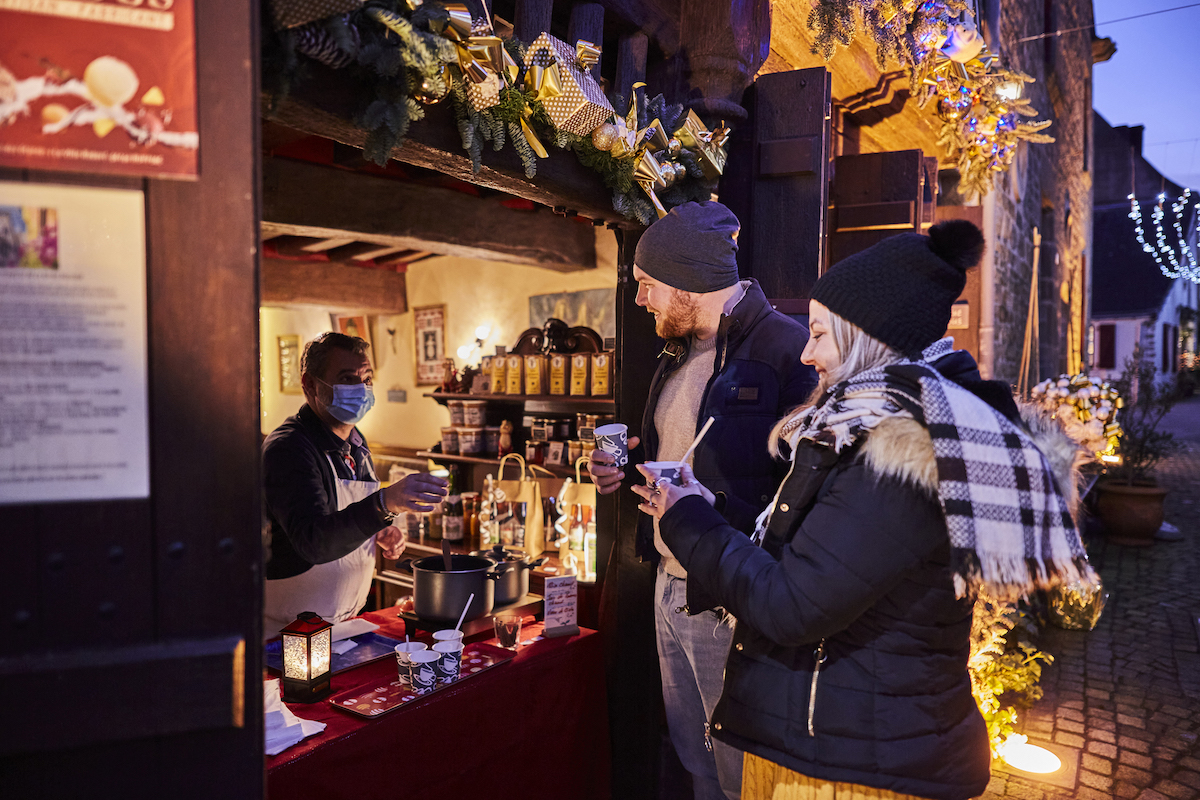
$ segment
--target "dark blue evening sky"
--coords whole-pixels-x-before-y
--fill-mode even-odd
[[[1200,190],[1200,67],[1197,62],[1198,41],[1200,37],[1200,6],[1108,25],[1098,23],[1148,12],[1188,5],[1196,0],[1093,0],[1097,36],[1113,38],[1117,45],[1117,53],[1110,61],[1095,65],[1093,102],[1096,110],[1113,125],[1145,125],[1143,155],[1172,181]]]

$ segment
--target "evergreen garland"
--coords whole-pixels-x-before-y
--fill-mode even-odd
[[[654,207],[633,177],[635,158],[618,158],[596,148],[588,136],[577,136],[557,128],[531,92],[523,90],[523,68],[514,86],[503,86],[499,105],[479,111],[468,101],[467,86],[457,67],[457,49],[449,39],[432,31],[443,29],[449,16],[444,7],[429,1],[410,12],[404,0],[370,0],[359,10],[321,20],[294,30],[274,31],[269,19],[263,16],[263,89],[273,105],[286,97],[293,85],[306,77],[306,60],[312,59],[347,72],[373,91],[354,121],[367,132],[363,156],[381,166],[386,164],[394,150],[402,145],[411,124],[425,117],[424,107],[414,97],[449,98],[462,144],[476,173],[481,170],[486,142],[499,152],[510,142],[521,160],[527,179],[535,178],[538,159],[521,128],[523,120],[546,146],[572,151],[584,166],[596,172],[612,191],[615,211],[648,225],[657,217]],[[688,175],[657,195],[667,205],[709,198],[711,189],[694,154],[683,149],[674,158],[685,167]],[[679,126],[685,112],[681,105],[669,105],[660,94],[638,109],[639,129],[658,118],[668,136]],[[511,38],[503,46],[518,65],[523,65],[527,45]],[[628,101],[617,97],[613,108],[627,107]]]

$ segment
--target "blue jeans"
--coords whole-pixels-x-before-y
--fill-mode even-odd
[[[656,606],[655,623],[665,707],[671,740],[683,765],[692,776],[696,800],[738,800],[740,796],[743,753],[738,750],[708,737],[708,723],[722,691],[724,670],[734,630],[710,610],[691,617],[686,613],[686,581],[669,575],[660,566],[655,585]]]

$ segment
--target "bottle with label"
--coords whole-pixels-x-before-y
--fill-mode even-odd
[[[449,495],[443,503],[443,538],[454,544],[462,544],[464,535],[464,514],[462,498],[458,495]]]
[[[583,504],[573,504],[571,511],[571,520],[568,537],[568,546],[570,550],[579,551],[583,551],[583,544],[586,530],[585,528]]]
[[[466,492],[462,493],[463,509],[463,544],[468,551],[480,549],[479,532],[479,511],[480,495],[476,492]]]
[[[584,548],[585,580],[592,582],[596,581],[597,571],[597,540],[596,521],[593,519],[588,522],[585,535]]]

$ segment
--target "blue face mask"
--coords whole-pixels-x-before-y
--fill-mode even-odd
[[[368,411],[373,407],[375,400],[372,388],[365,384],[342,384],[332,385],[316,379],[330,388],[333,393],[332,402],[327,405],[328,412],[337,420],[345,424],[356,424],[364,418]]]

